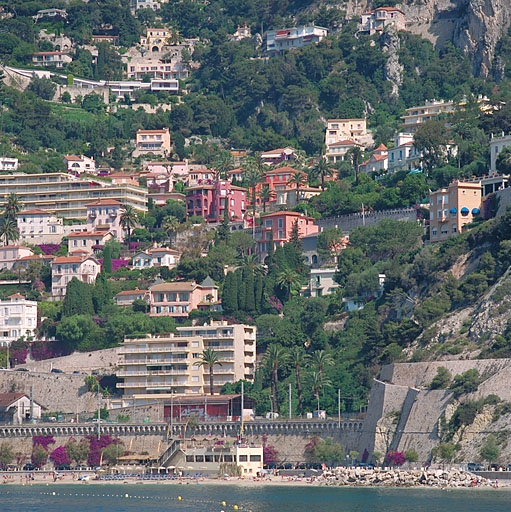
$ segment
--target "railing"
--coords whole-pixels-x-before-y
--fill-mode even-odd
[[[159,467],[164,466],[168,463],[177,452],[180,448],[181,444],[180,440],[174,439],[170,445],[160,457],[158,461],[158,465]]]

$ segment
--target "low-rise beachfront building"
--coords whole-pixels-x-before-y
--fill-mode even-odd
[[[5,347],[22,337],[26,339],[33,339],[36,334],[38,306],[36,301],[27,300],[22,294],[15,293],[0,301],[0,346]]]

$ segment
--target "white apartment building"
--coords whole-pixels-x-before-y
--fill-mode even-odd
[[[212,322],[211,324],[177,328],[177,334],[158,334],[142,338],[126,339],[119,351],[120,357],[119,370],[116,375],[125,381],[116,385],[124,391],[124,399],[132,399],[139,403],[146,401],[153,401],[155,398],[169,400],[173,395],[210,393],[209,376],[208,368],[200,365],[201,355],[208,348],[218,353],[220,363],[213,367],[214,381],[214,392],[218,393],[223,385],[243,379],[253,381],[255,372],[256,354],[256,327],[242,324],[229,325],[226,321]]]
[[[14,171],[18,169],[19,165],[19,163],[18,158],[2,157],[0,157],[0,171]]]
[[[69,55],[59,51],[48,51],[46,52],[37,52],[33,54],[32,59],[33,64],[43,67],[49,67],[62,68],[64,65],[72,62],[72,59]]]
[[[362,146],[356,142],[347,138],[346,140],[340,140],[327,145],[325,155],[325,159],[332,163],[336,163],[342,160],[344,160],[349,151],[355,147],[358,147],[362,148]]]
[[[89,284],[93,284],[101,270],[101,265],[94,257],[73,255],[71,256],[57,257],[51,262],[52,276],[52,296],[59,298],[63,298],[66,293],[68,283],[75,277],[81,281]]]
[[[310,274],[309,281],[306,287],[302,288],[302,295],[309,297],[318,297],[331,294],[340,286],[334,279],[336,272],[336,268],[310,268]]]
[[[125,205],[131,205],[138,211],[147,212],[147,189],[127,183],[121,184],[113,184],[108,181],[103,181],[99,178],[87,179],[78,178],[67,173],[19,174],[0,174],[0,209],[5,205],[6,197],[12,193],[16,194],[23,205],[28,209],[37,209],[50,210],[60,217],[66,218],[83,219],[87,218],[87,205],[94,201],[101,199],[114,199]]]
[[[83,155],[79,156],[75,155],[67,155],[63,157],[66,161],[67,167],[67,171],[79,175],[85,172],[88,173],[96,173],[96,165],[94,159],[87,157]]]
[[[404,131],[410,133],[410,132],[414,133],[421,124],[433,119],[441,114],[454,112],[456,107],[455,103],[451,101],[447,101],[442,100],[438,101],[433,100],[431,101],[426,101],[424,105],[406,109],[406,114],[400,117],[404,124]]]
[[[50,210],[33,209],[31,210],[22,210],[17,215],[17,224],[21,241],[29,241],[32,243],[49,243],[61,239],[64,234],[63,220],[59,218]]]
[[[129,0],[129,3],[131,11],[135,12],[141,9],[151,9],[155,11],[158,11],[163,3],[167,3],[169,0]]]
[[[138,269],[157,267],[167,267],[171,269],[178,265],[180,257],[180,253],[174,249],[162,247],[163,248],[156,248],[140,252],[135,255],[132,260],[133,268]]]
[[[131,60],[127,66],[127,78],[133,80],[142,80],[147,76],[157,80],[184,79],[189,76],[189,67],[180,60],[180,58],[174,59],[169,59],[157,58],[149,56],[145,56],[140,58]],[[178,84],[177,82],[176,92],[178,91]]]
[[[497,173],[497,168],[496,166],[498,157],[500,152],[507,147],[511,147],[511,134],[506,135],[503,133],[499,136],[495,136],[492,134],[490,141],[490,173]]]
[[[421,158],[421,154],[415,147],[413,143],[414,137],[413,133],[397,133],[394,138],[394,146],[388,149],[388,163],[387,167],[389,172],[395,172],[399,170],[409,170],[418,166]]]
[[[279,29],[280,30],[269,30],[266,34],[266,50],[269,55],[275,55],[293,49],[299,48],[311,44],[318,43],[328,35],[328,29],[316,26],[299,26],[299,27]]]
[[[22,245],[6,245],[4,246],[0,246],[0,270],[6,269],[11,270],[18,261],[25,257],[34,255],[33,251],[29,248]]]
[[[0,346],[4,347],[9,345],[21,337],[30,338],[34,338],[36,334],[38,305],[36,301],[27,300],[23,295],[16,293],[3,300],[0,300]]]
[[[367,33],[370,35],[377,33],[381,34],[387,26],[392,26],[397,30],[405,30],[406,26],[406,18],[404,14],[401,10],[394,7],[387,7],[383,6],[370,11],[364,12],[361,17],[361,22],[359,26],[359,32]]]
[[[99,231],[106,231],[110,233],[120,242],[124,242],[124,230],[121,224],[121,218],[123,211],[123,207],[121,203],[114,199],[100,199],[87,205],[87,218],[86,222],[87,230],[92,232]]]

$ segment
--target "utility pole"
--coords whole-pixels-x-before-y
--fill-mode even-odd
[[[171,389],[171,395],[170,414],[170,437],[173,437],[173,396],[174,392],[172,387]]]
[[[10,343],[7,343],[7,350],[6,357],[7,355],[6,364],[6,369],[10,369],[9,353]]]
[[[244,382],[242,379],[241,384],[241,412],[240,417],[241,423],[243,423],[243,419],[244,401]]]
[[[97,435],[97,439],[100,440],[100,435],[101,411],[101,396],[99,392],[98,393],[98,423],[97,421],[98,428]]]
[[[289,383],[288,390],[289,395],[288,399],[289,405],[289,419],[291,419],[292,415],[292,388],[291,383]]]
[[[340,430],[341,422],[341,391],[342,390],[338,389],[338,426]]]
[[[33,385],[31,385],[30,390],[30,418],[32,424],[34,421],[34,409],[33,390]]]

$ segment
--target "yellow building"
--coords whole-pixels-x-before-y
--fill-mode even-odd
[[[97,179],[81,179],[66,173],[42,173],[40,174],[8,174],[0,175],[0,209],[5,205],[8,195],[12,193],[16,194],[26,210],[38,209],[49,210],[59,217],[83,219],[87,218],[87,205],[100,199],[114,199],[125,205],[132,205],[137,211],[147,212],[147,189],[129,184],[115,184]]]
[[[444,240],[451,236],[462,232],[464,226],[472,222],[476,216],[480,214],[480,210],[482,201],[482,191],[480,181],[470,182],[453,181],[448,188],[443,188],[430,193],[430,241],[435,242]]]
[[[170,400],[173,395],[210,393],[209,368],[200,364],[202,354],[208,347],[219,354],[219,363],[213,367],[214,379],[214,392],[218,393],[224,384],[243,380],[253,381],[255,372],[256,352],[256,327],[242,324],[228,325],[226,321],[213,322],[209,324],[177,328],[177,334],[159,334],[142,338],[131,339],[127,338],[119,350],[120,360],[117,376],[125,380],[116,386],[124,390],[124,401],[127,405],[135,400],[137,404],[156,399]]]

